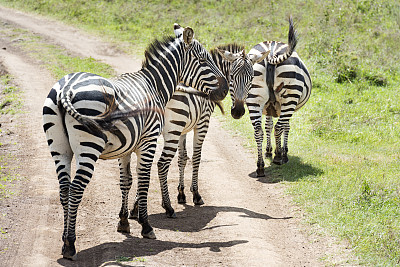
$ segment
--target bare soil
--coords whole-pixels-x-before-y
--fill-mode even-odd
[[[135,221],[131,221],[131,234],[121,234],[116,231],[121,200],[118,165],[115,160],[99,161],[93,178],[85,192],[78,214],[77,238],[78,260],[73,262],[61,257],[62,209],[58,194],[58,182],[42,128],[41,111],[45,98],[56,80],[37,62],[14,47],[13,42],[0,37],[0,60],[23,91],[24,113],[16,117],[12,122],[5,116],[0,119],[3,128],[13,129],[7,138],[15,140],[15,144],[2,149],[0,153],[13,153],[17,159],[14,163],[25,178],[14,187],[16,193],[13,197],[0,201],[1,225],[8,232],[0,237],[0,266],[246,266],[323,266],[327,264],[346,265],[345,249],[331,238],[315,232],[315,228],[302,223],[304,215],[300,209],[291,203],[290,197],[285,194],[285,185],[271,182],[271,177],[255,178],[256,157],[242,147],[240,137],[233,136],[224,130],[216,119],[212,119],[209,132],[204,143],[199,177],[199,189],[205,202],[204,206],[194,206],[191,201],[191,193],[187,190],[188,202],[185,206],[177,203],[178,170],[175,157],[168,178],[173,206],[179,218],[167,219],[161,206],[161,197],[156,166],[162,144],[160,140],[152,170],[152,181],[149,193],[149,219],[157,236],[156,240],[143,239],[140,234],[141,226]],[[118,73],[136,71],[141,67],[138,60],[120,52],[112,46],[69,26],[47,19],[0,7],[0,22],[6,22],[46,37],[49,42],[61,46],[74,53],[104,61],[114,67]],[[187,166],[186,185],[190,186],[191,166]],[[134,198],[136,187],[131,189],[130,200]],[[124,261],[125,257],[130,257],[131,261]]]

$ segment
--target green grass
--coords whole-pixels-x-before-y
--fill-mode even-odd
[[[287,15],[292,13],[301,36],[297,50],[312,74],[313,90],[310,100],[291,120],[291,132],[289,138],[289,163],[283,166],[270,166],[267,161],[266,173],[273,181],[286,183],[297,204],[306,211],[308,222],[322,227],[331,234],[348,240],[363,265],[372,266],[394,266],[400,264],[400,203],[399,199],[400,133],[400,54],[397,47],[400,42],[400,4],[395,0],[323,1],[226,1],[121,1],[94,1],[72,0],[66,1],[0,0],[3,4],[57,18],[103,37],[107,41],[115,42],[126,51],[140,55],[152,39],[171,33],[174,22],[193,27],[197,38],[208,48],[221,44],[233,42],[245,44],[247,50],[257,43],[266,40],[287,41]],[[226,116],[219,116],[233,133],[244,137],[244,146],[256,153],[252,127],[247,114],[241,121],[235,121]],[[71,68],[66,62],[71,56],[62,51],[60,56],[49,63],[54,75],[59,77],[70,71],[85,71],[91,59],[74,58],[71,62]],[[228,98],[224,103],[226,111],[230,110]],[[81,60],[87,62],[79,66]],[[98,73],[97,68],[90,72]],[[41,57],[45,52],[39,51]]]
[[[9,114],[13,115],[19,112],[22,106],[22,102],[20,99],[20,93],[17,87],[14,86],[11,82],[11,77],[7,74],[3,73],[5,74],[0,74],[0,94],[1,92],[0,101],[0,114]]]

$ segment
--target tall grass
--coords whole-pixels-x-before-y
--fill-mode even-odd
[[[246,45],[247,50],[257,43],[266,40],[287,41],[287,16],[292,13],[300,34],[300,41],[297,50],[312,74],[313,90],[310,100],[291,120],[291,131],[289,141],[289,163],[283,166],[266,166],[267,178],[259,182],[285,182],[297,203],[307,211],[309,222],[320,225],[332,234],[344,238],[350,242],[362,264],[374,266],[394,266],[400,264],[400,183],[399,179],[400,153],[400,70],[398,46],[400,39],[400,4],[394,0],[368,0],[348,1],[342,0],[320,1],[259,1],[255,0],[235,1],[154,1],[94,1],[72,0],[66,1],[0,0],[3,4],[53,17],[86,29],[120,45],[127,51],[141,55],[147,44],[153,39],[166,34],[172,34],[172,23],[177,22],[184,26],[192,26],[198,39],[209,48],[221,44],[235,42]],[[227,117],[219,116],[232,131],[243,136],[245,146],[256,152],[252,129],[247,113],[241,121],[234,121]],[[229,99],[224,105],[229,111]]]

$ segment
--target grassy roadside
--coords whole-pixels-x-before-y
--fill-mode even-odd
[[[12,78],[5,70],[4,66],[0,64],[0,114],[2,117],[0,121],[0,200],[8,197],[13,194],[13,191],[9,188],[13,182],[19,178],[16,169],[19,167],[13,164],[14,158],[7,149],[11,146],[13,146],[13,142],[9,136],[12,135],[12,130],[9,126],[14,117],[15,114],[19,113],[22,104],[19,98],[20,94],[19,89],[12,84]],[[0,227],[0,233],[3,233],[2,229]]]
[[[396,53],[399,41],[400,5],[394,1],[291,1],[269,2],[266,8],[254,10],[253,6],[266,5],[260,1],[247,1],[232,3],[221,0],[218,5],[211,1],[168,1],[168,5],[161,1],[82,1],[78,0],[62,1],[12,1],[0,0],[1,2],[47,15],[51,15],[117,42],[123,42],[128,51],[141,51],[156,36],[172,33],[171,24],[176,21],[193,27],[200,40],[209,48],[217,44],[235,41],[246,44],[248,48],[260,41],[273,39],[285,41],[287,32],[286,14],[292,13],[298,21],[301,40],[297,50],[311,71],[314,86],[311,100],[292,118],[289,144],[290,162],[284,166],[267,166],[266,173],[275,180],[287,183],[295,201],[307,211],[309,223],[317,224],[333,234],[349,241],[363,265],[380,266],[394,266],[400,263],[400,199],[400,183],[398,179],[400,162],[400,102],[398,85],[400,81],[400,53]],[[233,121],[224,116],[226,127],[244,137],[246,147],[255,151],[252,128],[247,117],[239,121]],[[69,56],[65,55],[50,64],[60,66]],[[70,66],[53,72],[55,76],[68,73]],[[81,64],[77,70],[89,67]],[[229,110],[229,104],[227,99],[225,110]],[[71,65],[77,66],[81,59]],[[90,70],[99,74],[100,70]],[[39,50],[38,55],[46,54]],[[142,10],[138,14],[133,10]]]

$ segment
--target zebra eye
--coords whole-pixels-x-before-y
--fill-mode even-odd
[[[200,63],[206,63],[207,59],[203,57],[200,57],[199,59]]]

